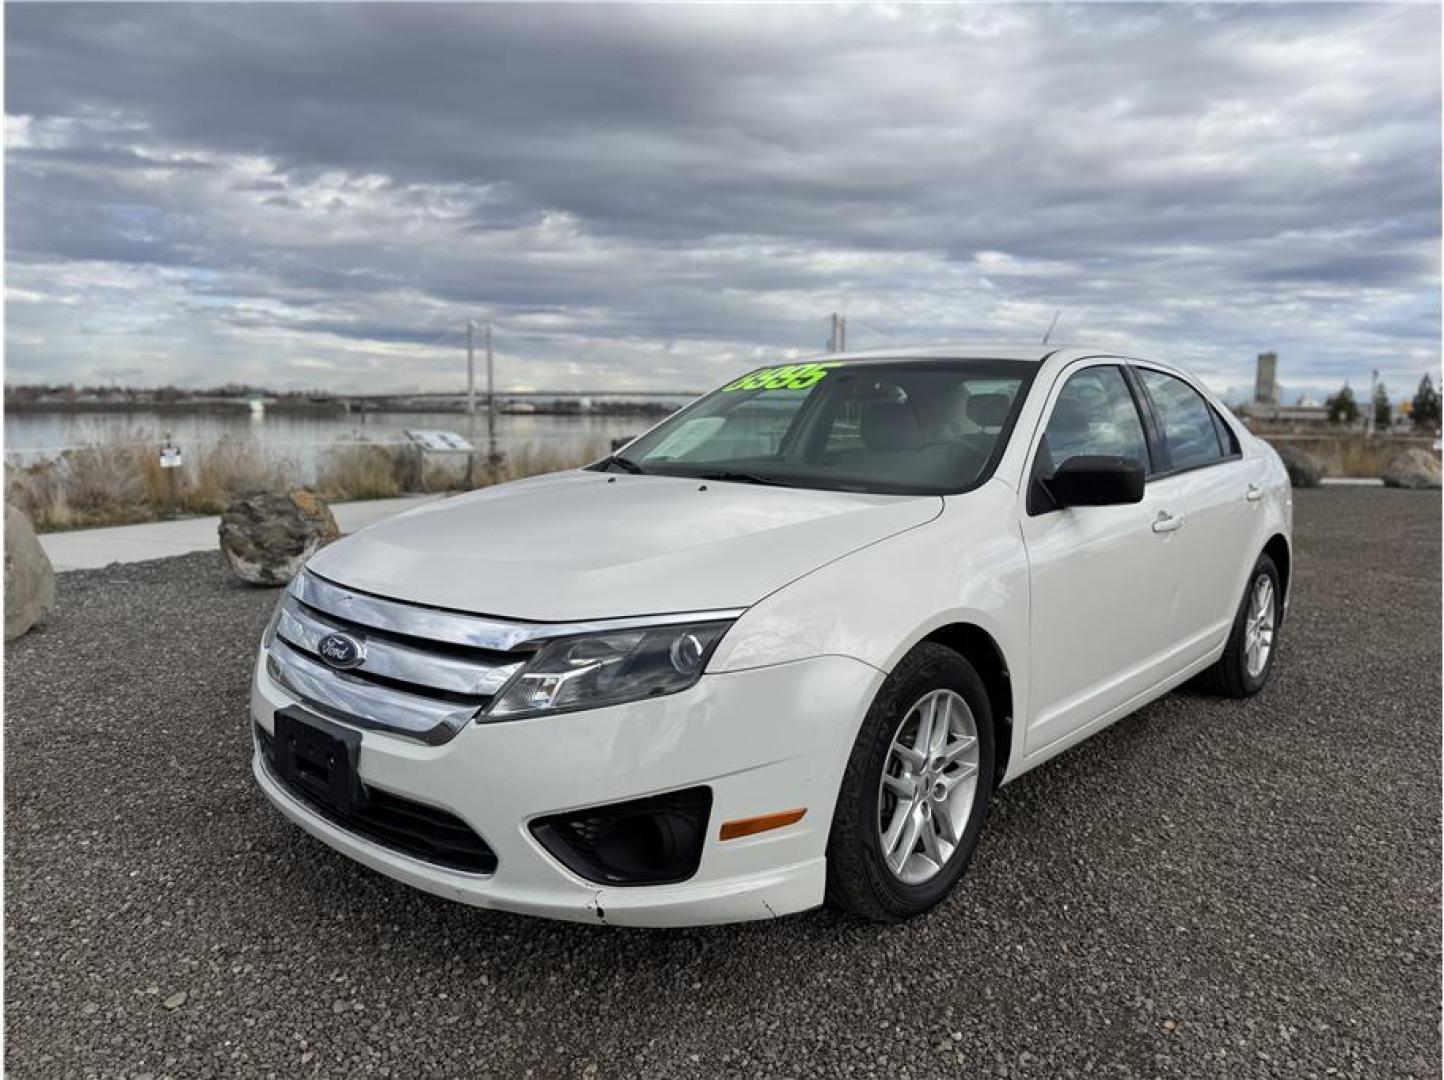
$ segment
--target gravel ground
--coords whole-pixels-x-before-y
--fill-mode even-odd
[[[550,923],[468,909],[412,891],[353,864],[304,836],[265,804],[249,779],[247,673],[274,595],[232,584],[211,554],[63,575],[55,622],[7,649],[5,735],[6,1064],[12,1077],[87,1076],[938,1076],[1438,1076],[1440,1071],[1440,497],[1423,493],[1331,488],[1298,494],[1298,586],[1272,687],[1246,704],[1175,693],[1001,791],[972,871],[952,898],[928,918],[886,930],[821,911],[763,924],[664,933]]]

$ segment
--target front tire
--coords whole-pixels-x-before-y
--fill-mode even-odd
[[[1249,582],[1222,655],[1215,665],[1199,675],[1198,683],[1206,691],[1227,697],[1244,698],[1257,694],[1269,681],[1277,651],[1279,625],[1282,614],[1282,588],[1278,570],[1271,557],[1262,554],[1249,577]]]
[[[827,853],[827,901],[849,912],[881,922],[898,922],[929,910],[946,896],[967,868],[981,831],[993,786],[995,747],[992,711],[985,686],[972,665],[955,651],[925,642],[908,654],[882,685],[865,719],[846,768],[832,825]]]

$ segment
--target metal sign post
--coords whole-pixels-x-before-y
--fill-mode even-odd
[[[168,431],[159,452],[159,465],[167,477],[167,493],[168,507],[173,513],[178,503],[179,471],[183,465],[181,448],[172,439],[171,435]]]

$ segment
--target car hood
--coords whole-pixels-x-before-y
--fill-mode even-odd
[[[567,621],[744,607],[827,562],[937,517],[943,507],[941,498],[871,495],[656,476],[570,471],[507,484],[432,503],[377,524],[320,551],[307,566],[334,583],[385,597],[466,612],[535,621]]]

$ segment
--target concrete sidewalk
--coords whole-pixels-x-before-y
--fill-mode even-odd
[[[132,563],[203,550],[218,550],[218,515],[142,524],[40,534],[39,539],[56,572],[96,568],[115,563]],[[383,519],[441,497],[437,495],[419,495],[399,498],[372,500],[333,504],[331,509],[342,532],[351,533]]]

